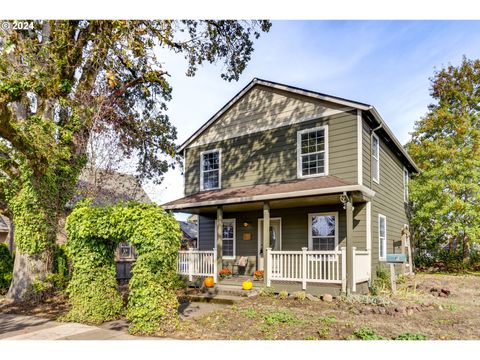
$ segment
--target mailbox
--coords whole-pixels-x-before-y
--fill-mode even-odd
[[[404,254],[387,254],[386,258],[386,262],[389,263],[405,263],[406,261],[406,255]]]

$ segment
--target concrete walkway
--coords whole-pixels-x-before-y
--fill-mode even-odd
[[[147,340],[156,339],[151,337],[142,337],[132,336],[123,331],[104,329],[98,327],[75,323],[62,323],[32,316],[25,316],[10,314],[0,314],[0,340]]]

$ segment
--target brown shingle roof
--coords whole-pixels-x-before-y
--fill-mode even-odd
[[[333,176],[318,177],[281,182],[248,186],[230,188],[217,190],[203,191],[176,200],[163,205],[166,209],[180,206],[191,207],[190,205],[212,201],[217,201],[238,198],[239,202],[246,201],[250,198],[255,196],[291,193],[307,190],[332,188],[353,185],[355,183]],[[292,198],[296,195],[292,193]]]

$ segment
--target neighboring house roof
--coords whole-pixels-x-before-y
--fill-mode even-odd
[[[346,180],[341,179],[335,176],[319,177],[272,183],[222,189],[218,190],[202,191],[168,203],[162,206],[168,210],[182,209],[196,207],[257,201],[261,201],[302,196],[307,196],[338,193],[350,191],[359,191],[370,197],[374,196],[375,192],[362,185],[358,185]]]
[[[0,232],[9,232],[8,219],[1,215],[0,216]]]
[[[367,104],[317,92],[303,89],[296,87],[265,80],[255,78],[236,95],[214,115],[179,147],[179,151],[182,151],[206,130],[248,92],[255,86],[259,85],[268,87],[322,100],[341,105],[347,106],[364,111],[372,115],[374,120],[384,131],[384,136],[389,139],[405,159],[415,171],[419,172],[419,168],[411,158],[377,111],[374,106]]]
[[[195,224],[183,221],[179,221],[179,224],[184,236],[184,238],[186,238],[190,240],[197,239],[198,236],[197,227]]]
[[[151,203],[150,199],[136,178],[132,175],[111,171],[100,170],[84,170],[81,174],[77,183],[77,193],[73,198],[66,206],[71,207],[82,198],[91,197],[94,205],[112,205],[120,202],[135,201],[143,203]]]

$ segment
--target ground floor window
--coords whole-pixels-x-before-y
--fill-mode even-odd
[[[222,236],[222,256],[225,260],[225,258],[235,258],[235,219],[223,219]]]
[[[309,242],[308,246],[310,250],[327,251],[332,251],[337,250],[338,244],[338,213],[323,213],[309,214]]]
[[[387,246],[386,221],[386,217],[383,215],[379,214],[378,221],[379,244],[379,259],[382,260],[386,260]]]

